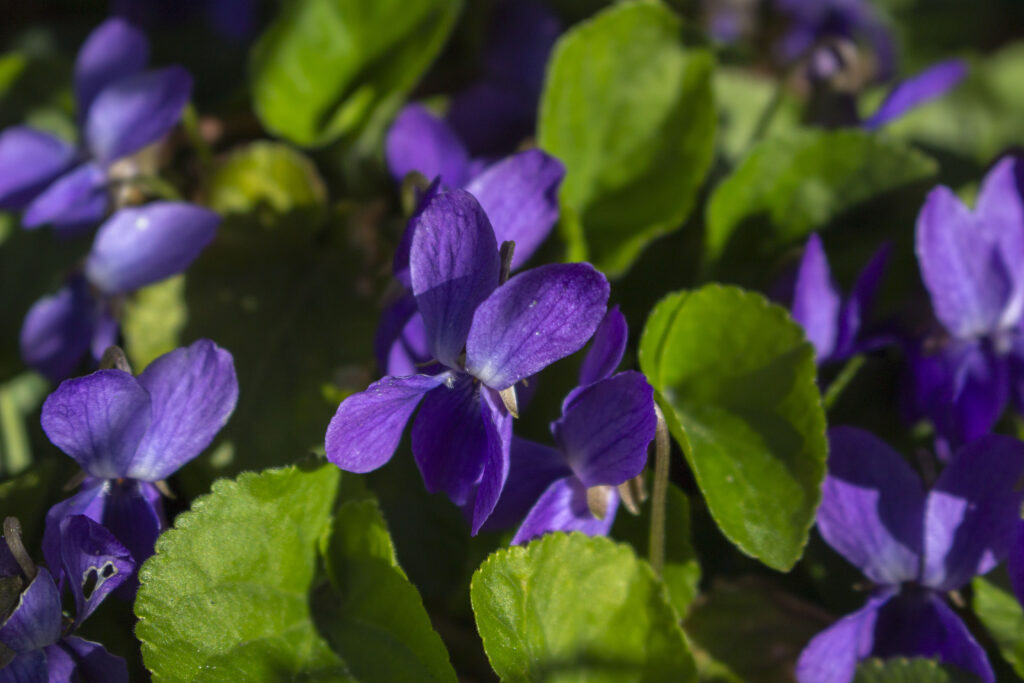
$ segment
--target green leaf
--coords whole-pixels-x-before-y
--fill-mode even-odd
[[[555,46],[540,107],[538,138],[541,147],[564,162],[568,173],[559,193],[563,209],[563,226],[571,260],[590,260],[611,276],[623,274],[650,241],[679,227],[693,208],[696,196],[708,170],[713,153],[715,120],[711,83],[713,60],[709,52],[682,46],[682,23],[672,11],[656,2],[629,2],[613,6],[567,32]]]
[[[11,476],[20,474],[32,464],[33,457],[27,424],[29,418],[41,404],[50,390],[50,382],[34,372],[28,371],[0,385],[0,476]]]
[[[887,660],[873,659],[865,660],[858,667],[852,683],[976,683],[979,679],[975,676],[951,666],[942,664],[935,660],[920,658],[907,659],[903,658],[896,658]]]
[[[316,631],[310,612],[310,591],[317,567],[317,541],[327,530],[341,472],[331,464],[310,468],[288,467],[216,482],[210,494],[194,500],[191,510],[177,517],[174,527],[159,538],[154,556],[140,569],[141,586],[135,606],[144,660],[155,681],[190,681],[289,680],[313,674],[324,680],[348,680],[343,663]]]
[[[618,545],[603,537],[592,538],[579,534],[554,533],[522,547],[505,548],[491,555],[474,574],[471,585],[471,598],[478,628],[490,662],[503,681],[696,681],[695,667],[666,591],[646,563],[638,559],[627,545]]]
[[[314,617],[332,648],[342,656],[353,675],[361,681],[387,683],[394,681],[455,681],[456,677],[444,645],[432,626],[419,594],[397,565],[388,530],[375,500],[347,502],[337,512],[330,536],[322,539],[321,546],[333,588],[325,586],[314,599]]]
[[[743,551],[775,569],[789,570],[802,555],[820,498],[826,458],[825,417],[818,389],[813,349],[786,310],[770,303],[759,294],[733,287],[709,285],[697,290],[671,293],[655,307],[648,320],[638,349],[641,367],[656,390],[674,438],[679,442],[708,504],[711,514],[725,535]]]
[[[718,133],[719,143],[723,156],[731,163],[741,155],[751,143],[763,115],[776,97],[781,98],[764,134],[768,136],[794,129],[799,125],[801,103],[785,88],[780,89],[776,80],[744,69],[722,66],[715,70],[713,83],[715,103],[719,118]]]
[[[60,490],[65,481],[59,478],[58,464],[54,459],[43,461],[21,474],[0,484],[0,521],[9,516],[18,517],[22,527],[22,536],[31,554],[35,556],[34,549],[40,548],[46,513],[54,500],[67,495]]]
[[[711,261],[719,259],[730,248],[741,242],[744,251],[762,257],[823,227],[849,209],[876,197],[934,176],[938,169],[935,161],[923,154],[888,138],[858,130],[821,131],[799,130],[766,139],[756,145],[729,177],[714,189],[706,210],[707,235],[706,254]]]
[[[207,189],[210,207],[223,214],[248,213],[263,207],[279,215],[296,209],[323,206],[326,200],[326,188],[313,163],[301,153],[284,144],[265,141],[257,141],[235,150],[219,165],[210,178]]]
[[[972,581],[973,593],[973,610],[991,635],[1004,659],[1011,664],[1015,672],[1024,678],[1024,612],[1016,598],[1010,593],[1000,588],[985,578],[977,577]]]
[[[671,601],[680,617],[684,617],[697,594],[701,573],[701,568],[692,546],[689,502],[685,494],[670,482],[666,505],[665,563],[661,576],[668,590]],[[639,557],[647,557],[649,549],[651,497],[641,505],[640,515],[633,515],[620,504],[611,533],[612,537],[630,543]]]
[[[156,358],[181,346],[181,333],[187,322],[188,312],[184,298],[185,292],[185,275],[182,274],[143,288],[126,300],[122,314],[121,325],[125,341],[125,350],[132,364],[134,372],[139,373]]]
[[[788,683],[793,680],[793,671],[799,655],[810,640],[832,622],[831,617],[813,606],[783,592],[764,580],[746,578],[734,582],[716,581],[711,590],[702,596],[693,607],[684,627],[694,647],[695,655],[703,670],[726,669],[725,679],[731,674],[741,681],[756,681],[760,683]]]
[[[255,45],[250,56],[250,69],[255,112],[267,128],[299,145],[312,146],[326,144],[342,135],[357,133],[373,119],[386,119],[398,108],[404,95],[413,87],[444,44],[461,7],[460,0],[295,0],[283,4],[279,15]]]

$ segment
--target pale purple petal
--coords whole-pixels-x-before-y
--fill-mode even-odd
[[[917,219],[916,245],[919,265],[937,317],[953,336],[963,338],[990,334],[998,328],[1014,296],[1013,272],[1007,264],[997,239],[960,201],[948,188],[941,186],[931,191]]]
[[[34,579],[22,591],[19,599],[13,610],[0,627],[0,642],[16,652],[25,652],[45,647],[57,641],[61,635],[61,598],[50,572],[40,566]]]
[[[100,644],[74,636],[70,636],[63,639],[57,647],[61,647],[73,653],[77,670],[83,681],[91,682],[116,683],[128,683],[129,679],[125,659],[111,654]]]
[[[104,352],[111,346],[116,345],[120,330],[120,326],[104,302],[97,301],[98,312],[95,317],[93,330],[91,338],[90,349],[93,357],[97,362],[102,359]]]
[[[130,464],[151,422],[151,402],[149,394],[131,374],[115,369],[97,371],[84,377],[66,380],[47,398],[42,407],[41,424],[50,441],[74,459],[91,476],[110,479],[126,476]]]
[[[875,631],[875,647],[870,655],[879,657],[936,658],[941,662],[975,674],[985,683],[994,683],[995,677],[984,650],[977,642],[961,619],[945,603],[940,596],[929,591],[916,592],[911,588],[909,593],[891,600],[879,610]]]
[[[63,141],[49,134],[24,126],[14,126],[0,132],[0,210],[21,210],[71,165],[75,154],[74,149]]]
[[[179,120],[191,94],[193,78],[181,67],[168,67],[123,78],[110,84],[97,94],[88,112],[85,123],[85,137],[94,157],[101,163],[106,164],[133,153],[163,137]]]
[[[836,347],[839,328],[840,296],[832,280],[829,265],[820,239],[816,234],[812,234],[808,241],[798,270],[792,307],[793,318],[803,327],[808,339],[814,345],[817,360],[820,361],[831,356]]]
[[[409,104],[398,114],[388,132],[385,144],[385,155],[388,167],[394,179],[400,183],[408,173],[418,172],[430,179],[439,178],[444,185],[451,187],[461,187],[468,179],[469,154],[455,132],[447,123],[419,104]]]
[[[964,60],[952,59],[934,65],[894,86],[874,114],[863,123],[864,128],[871,130],[878,128],[900,117],[910,110],[942,96],[956,87],[967,74],[968,68]]]
[[[105,528],[85,515],[73,515],[64,518],[60,525],[62,565],[76,604],[75,625],[79,624],[87,618],[110,592],[126,581],[135,570],[136,566],[129,551]]]
[[[1008,436],[991,435],[972,442],[958,451],[953,460],[943,471],[927,498],[925,519],[923,583],[942,592],[957,589],[977,575],[987,572],[1005,557],[1010,545],[1024,496],[1017,486],[1024,471],[1024,443]]]
[[[436,376],[416,375],[404,377],[386,377],[372,384],[364,391],[348,397],[341,403],[326,432],[325,445],[327,458],[343,470],[362,473],[377,469],[389,460],[400,442],[405,425],[425,394],[446,380],[446,374]]]
[[[847,301],[841,307],[838,320],[839,327],[833,357],[839,359],[844,358],[862,349],[865,344],[858,342],[857,337],[860,331],[863,318],[873,302],[877,289],[886,267],[891,249],[887,243],[879,249],[860,273]]]
[[[918,579],[921,553],[925,496],[920,479],[898,453],[869,432],[851,427],[836,427],[829,431],[830,454],[817,521],[818,529],[827,543],[876,583],[890,585]]]
[[[609,497],[609,504],[603,520],[599,520],[591,513],[587,503],[587,491],[582,482],[571,476],[554,481],[540,497],[527,515],[511,542],[512,545],[523,544],[546,533],[556,531],[569,532],[578,531],[591,536],[607,535],[614,520],[618,504],[618,494],[612,490]]]
[[[33,200],[24,213],[22,222],[23,226],[30,229],[48,224],[65,233],[72,234],[98,223],[104,216],[109,202],[106,185],[106,174],[98,164],[88,163],[79,166],[60,177]]]
[[[483,529],[489,531],[502,530],[520,522],[536,502],[542,493],[557,479],[572,475],[572,471],[567,465],[562,454],[553,448],[514,436],[511,441],[509,474],[497,504]]]
[[[20,332],[19,341],[22,358],[26,364],[56,382],[68,377],[76,370],[86,355],[95,329],[97,303],[93,298],[83,278],[74,278],[54,295],[40,299],[28,310]]]
[[[998,244],[1003,257],[1003,262],[1009,267],[1014,283],[1014,294],[1003,313],[1002,325],[1008,327],[1018,324],[1024,310],[1024,195],[1024,163],[1012,156],[1001,160],[986,174],[978,194],[975,214],[991,240]]]
[[[466,345],[466,370],[488,386],[500,391],[536,373],[551,363],[579,350],[592,336],[606,313],[609,285],[604,276],[587,263],[545,265],[516,275],[499,288],[476,309]]]
[[[0,683],[50,683],[47,659],[45,650],[33,650],[18,655],[6,666],[0,670]]]
[[[463,505],[470,499],[488,461],[489,440],[485,419],[489,419],[480,395],[479,387],[470,376],[460,372],[450,385],[437,386],[426,397],[411,430],[412,451],[423,478],[427,490],[432,493],[443,491],[458,505]]]
[[[471,533],[475,535],[491,515],[500,497],[509,474],[510,464],[510,448],[512,437],[512,418],[497,392],[485,387],[480,389],[482,415],[487,443],[483,470],[475,495],[471,525]]]
[[[638,475],[646,465],[648,446],[654,437],[657,420],[654,409],[653,389],[640,372],[626,371],[588,386],[574,395],[564,408],[562,417],[551,425],[556,442],[576,476],[588,487],[600,485],[618,485]]]
[[[136,74],[144,69],[149,59],[149,45],[145,35],[126,20],[115,17],[107,20],[92,31],[78,52],[74,69],[75,92],[81,119],[85,116],[94,98],[102,89],[119,79]]]
[[[86,262],[85,273],[91,283],[107,294],[125,293],[164,279],[185,270],[214,238],[221,218],[217,213],[198,206],[182,202],[165,202],[161,201],[118,211],[99,228]]]
[[[474,197],[461,189],[437,195],[418,217],[410,253],[410,271],[412,288],[425,325],[434,357],[448,367],[456,368],[477,308],[495,289],[498,283],[500,260],[494,233],[484,211]]]
[[[799,683],[850,683],[853,679],[858,662],[870,655],[875,639],[874,633],[879,609],[890,598],[891,592],[869,598],[866,605],[859,610],[840,619],[814,637],[801,653],[796,666],[796,678]]]
[[[560,161],[536,148],[511,156],[491,166],[467,185],[466,189],[480,202],[493,228],[498,245],[508,240],[516,243],[511,268],[516,269],[526,262],[551,231],[559,216],[558,191],[566,170]]]
[[[207,447],[232,414],[238,399],[238,383],[232,355],[209,340],[200,339],[188,347],[176,349],[154,360],[138,377],[138,381],[150,394],[152,402],[152,422],[125,476],[146,481],[157,481],[169,476]]]
[[[628,340],[628,325],[617,304],[609,309],[591,340],[590,347],[581,365],[579,379],[579,385],[585,386],[606,378],[612,375],[622,360]]]

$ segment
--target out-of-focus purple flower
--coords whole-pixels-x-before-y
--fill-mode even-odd
[[[0,671],[0,683],[19,683],[39,681],[97,683],[128,683],[126,662],[121,658],[110,654],[100,644],[70,635],[92,612],[109,593],[122,584],[134,573],[136,565],[126,549],[104,528],[86,517],[75,515],[64,520],[59,531],[61,569],[71,587],[76,606],[76,618],[66,625],[63,618],[60,591],[49,570],[35,566],[26,555],[15,530],[8,527],[4,545],[0,546],[0,580],[23,586],[12,610],[0,626],[0,643],[13,652],[13,658]]]
[[[109,207],[108,189],[111,166],[164,136],[178,121],[191,93],[192,79],[184,69],[175,66],[149,71],[144,70],[149,58],[149,46],[145,36],[123,19],[111,18],[92,32],[79,51],[74,70],[74,82],[81,136],[77,149],[48,134],[21,125],[0,132],[0,210],[24,210],[22,226],[31,229],[50,223],[59,231],[70,234],[100,222]]]
[[[559,212],[557,193],[565,173],[564,166],[556,159],[539,150],[534,149],[515,154],[493,165],[473,179],[465,189],[473,195],[482,206],[494,231],[497,243],[512,241],[515,245],[511,266],[514,271],[527,261],[548,235],[557,220]],[[397,376],[417,373],[416,367],[431,358],[422,321],[411,293],[407,293],[387,308],[381,320],[375,342],[378,364],[388,375]],[[440,180],[435,180],[434,184],[422,195],[417,213],[411,218],[394,257],[393,269],[396,279],[408,290],[411,286],[409,278],[409,252],[418,215],[440,189]]]
[[[1005,158],[995,165],[983,180],[974,211],[969,210],[947,187],[939,186],[930,193],[917,219],[916,239],[918,262],[936,316],[949,337],[937,351],[922,349],[911,352],[912,371],[918,410],[933,421],[944,449],[956,447],[990,431],[1011,398],[1019,402],[1024,396],[1024,338],[1020,329],[1024,321],[1024,201],[1020,189],[1021,163],[1014,158]]]
[[[20,335],[21,354],[24,362],[55,382],[71,375],[89,352],[98,360],[105,349],[116,342],[119,327],[113,314],[118,298],[141,287],[164,279],[186,269],[214,238],[220,219],[218,214],[195,205],[179,202],[155,202],[138,207],[121,209],[111,216],[97,231],[82,273],[72,275],[65,286],[54,295],[42,298],[31,307],[24,320]]]
[[[889,249],[887,245],[878,250],[859,275],[848,299],[844,302],[832,279],[828,262],[821,240],[815,233],[808,240],[797,272],[792,307],[793,317],[804,329],[816,352],[816,359],[819,363],[844,360],[859,352],[878,346],[879,340],[859,338],[864,317],[873,299],[887,262]]]
[[[800,683],[845,683],[853,679],[857,662],[868,657],[931,657],[978,675],[985,682],[996,680],[984,651],[940,594],[960,588],[975,576],[991,570],[1007,555],[1023,498],[1015,486],[1024,470],[1024,443],[1010,437],[991,435],[964,446],[927,493],[918,477],[895,450],[866,431],[850,428],[835,428],[830,431],[830,456],[817,523],[823,539],[875,584],[866,605],[817,635],[803,651],[796,667]]]
[[[139,565],[152,554],[156,537],[166,527],[160,494],[154,483],[164,480],[206,448],[234,410],[239,391],[232,356],[209,340],[199,340],[188,347],[176,349],[154,360],[138,377],[119,369],[103,369],[86,376],[64,381],[44,402],[40,422],[49,439],[81,466],[85,476],[80,492],[54,506],[47,514],[43,545],[44,554],[51,568],[60,556],[59,528],[67,516],[83,515],[106,526],[128,550]]]
[[[653,390],[641,373],[629,370],[611,376],[621,360],[628,332],[624,317],[616,306],[609,311],[595,335],[581,372],[580,385],[564,400],[561,418],[550,425],[556,448],[515,437],[512,442],[509,478],[487,527],[497,529],[522,521],[511,543],[519,545],[550,531],[578,531],[591,535],[606,535],[613,524],[619,501],[617,486],[639,475],[646,463],[648,446],[654,437],[657,420],[654,408]]]
[[[910,110],[943,96],[954,88],[967,76],[968,66],[963,60],[951,59],[934,64],[923,71],[895,84],[877,110],[862,124],[865,129],[874,130],[902,116]]]
[[[214,33],[238,44],[249,39],[255,35],[258,23],[258,2],[254,0],[111,0],[111,13],[129,20],[140,27],[149,28],[159,28],[186,22],[200,16]]]
[[[327,458],[347,471],[368,472],[389,461],[414,410],[423,403],[411,429],[412,449],[428,491],[443,491],[470,514],[474,534],[492,511],[508,474],[511,416],[505,401],[518,382],[582,347],[593,334],[604,316],[610,289],[606,279],[588,263],[546,265],[517,274],[502,285],[499,280],[501,266],[495,232],[478,200],[462,189],[435,194],[413,221],[409,255],[409,281],[423,325],[423,331],[435,374],[388,376],[342,402],[325,435]]]

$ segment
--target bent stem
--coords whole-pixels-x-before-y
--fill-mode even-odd
[[[651,506],[651,519],[648,554],[650,564],[656,575],[660,577],[664,566],[666,506],[669,471],[669,459],[670,449],[669,434],[664,414],[656,402],[655,411],[657,418],[655,441],[655,464]]]

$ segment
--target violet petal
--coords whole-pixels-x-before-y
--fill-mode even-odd
[[[106,186],[106,174],[100,166],[94,163],[86,163],[75,168],[60,177],[36,197],[27,208],[23,216],[22,225],[29,229],[48,224],[62,232],[72,234],[99,222],[105,214],[109,203]]]
[[[548,532],[559,531],[565,532],[578,531],[592,536],[607,535],[614,520],[618,504],[618,495],[613,491],[610,495],[609,506],[602,521],[595,518],[588,507],[586,487],[577,478],[569,476],[555,481],[543,493],[532,508],[511,541],[512,545],[523,544]]]
[[[11,613],[0,627],[0,642],[16,652],[22,653],[42,648],[54,643],[60,638],[62,625],[61,600],[57,587],[50,573],[46,568],[40,567],[35,577],[22,591],[18,602]]]
[[[796,665],[796,678],[799,683],[849,683],[853,680],[858,662],[869,655],[874,643],[874,633],[879,609],[890,597],[891,593],[884,593],[869,599],[866,605],[857,611],[843,617],[813,638],[801,653]]]
[[[585,386],[611,376],[622,361],[628,340],[628,325],[617,304],[609,309],[590,342],[590,347],[581,365],[579,379],[579,385]]]
[[[819,362],[831,356],[836,347],[839,324],[840,296],[832,280],[830,269],[820,238],[813,233],[808,240],[798,270],[792,307],[793,318],[802,326],[808,339],[815,348],[816,357]]]
[[[73,147],[54,136],[25,126],[14,126],[0,132],[0,210],[21,210],[71,165],[75,154]]]
[[[505,529],[520,522],[534,505],[542,493],[557,479],[572,475],[572,471],[567,465],[562,454],[553,448],[514,436],[511,441],[509,474],[497,504],[483,528],[488,531]]]
[[[145,35],[126,20],[112,16],[92,31],[78,52],[74,68],[75,91],[80,117],[84,118],[94,98],[102,89],[119,79],[136,74],[144,69],[149,60],[149,45]]]
[[[963,60],[951,59],[932,65],[923,71],[896,84],[883,101],[874,114],[862,124],[868,131],[878,128],[902,116],[910,110],[946,94],[958,85],[967,74],[967,65]]]
[[[80,624],[89,616],[108,594],[130,577],[137,567],[129,551],[105,528],[85,515],[73,515],[64,518],[60,525],[62,565],[75,601],[75,625]]]
[[[396,181],[401,182],[409,172],[419,172],[429,179],[438,178],[448,187],[460,187],[469,180],[468,173],[469,155],[455,131],[444,121],[419,104],[409,104],[401,110],[389,129],[385,143],[385,156],[389,170]]]

